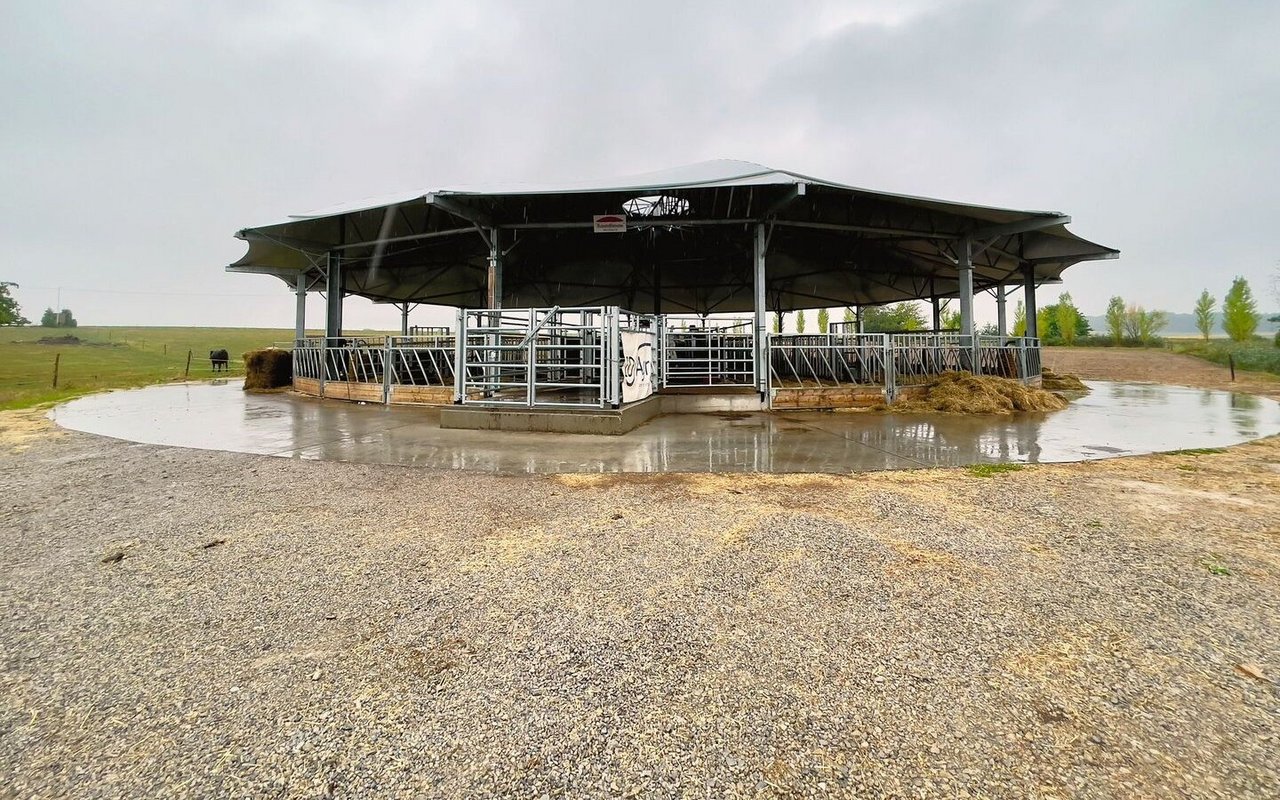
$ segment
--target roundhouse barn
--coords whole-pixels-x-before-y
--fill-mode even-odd
[[[873,191],[742,161],[716,160],[645,175],[583,183],[446,188],[329,208],[238,231],[249,251],[227,270],[278,276],[298,294],[293,386],[300,392],[352,400],[456,406],[445,425],[499,427],[493,420],[516,410],[523,420],[560,417],[566,410],[617,417],[622,430],[665,410],[828,408],[894,400],[905,388],[951,369],[1039,382],[1040,344],[1035,327],[1036,289],[1080,261],[1116,258],[1119,251],[1074,236],[1063,213],[997,208]],[[401,309],[401,335],[375,339],[345,336],[342,324],[344,298],[353,294]],[[860,309],[909,299],[933,304],[933,327],[929,331],[867,333],[861,330]],[[859,310],[853,322],[836,322],[824,333],[770,333],[767,315],[839,305]],[[457,307],[452,326],[410,329],[408,312],[420,303]],[[998,334],[984,337],[974,331],[973,299],[977,292],[992,293],[998,308]],[[305,298],[313,290],[326,297],[325,336],[305,337]],[[1024,337],[1008,335],[1006,299],[1020,291],[1028,323]],[[958,298],[960,329],[942,331],[940,303]]]

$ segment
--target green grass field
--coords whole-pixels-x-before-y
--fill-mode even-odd
[[[0,327],[0,409],[24,408],[66,399],[104,389],[133,387],[183,379],[188,350],[192,351],[190,379],[207,379],[213,376],[208,351],[226,348],[231,358],[229,375],[243,375],[242,354],[246,351],[292,340],[293,329],[202,328],[174,327],[82,327],[76,328]],[[40,344],[40,338],[68,336],[80,338],[81,344]],[[58,385],[53,387],[54,356],[59,356]]]
[[[1227,365],[1229,356],[1233,361],[1238,369],[1280,375],[1280,347],[1271,339],[1256,337],[1248,342],[1236,342],[1222,338],[1215,338],[1208,341],[1198,338],[1184,338],[1168,340],[1171,349],[1175,352],[1195,356],[1222,365]]]

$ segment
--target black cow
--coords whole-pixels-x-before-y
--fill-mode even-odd
[[[229,355],[227,349],[211,350],[209,356],[212,366],[214,372],[227,371],[228,367]]]

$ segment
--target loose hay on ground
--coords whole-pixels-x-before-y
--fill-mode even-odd
[[[28,448],[34,440],[61,434],[42,409],[26,409],[0,412],[0,448],[7,448],[15,452],[20,452]]]
[[[246,373],[244,391],[267,391],[289,386],[292,381],[292,355],[289,351],[278,348],[266,348],[266,349],[250,351],[244,354]]]
[[[974,414],[1010,414],[1016,411],[1053,411],[1065,409],[1069,402],[1060,395],[1041,389],[1027,386],[1016,380],[986,376],[975,376],[967,372],[946,372],[920,387],[921,393],[899,399],[888,409],[897,412],[932,412]]]
[[[1088,392],[1089,388],[1074,374],[1059,374],[1048,368],[1043,368],[1041,388],[1051,391],[1077,391]]]

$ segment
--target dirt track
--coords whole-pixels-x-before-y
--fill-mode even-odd
[[[32,415],[7,414],[0,435],[0,768],[12,796],[738,796],[1276,797],[1280,792],[1280,467],[1280,437],[1210,454],[1166,455],[1027,469],[984,479],[961,469],[835,476],[503,476],[311,462],[136,445],[52,430]],[[1076,361],[1086,378],[1117,366]]]

